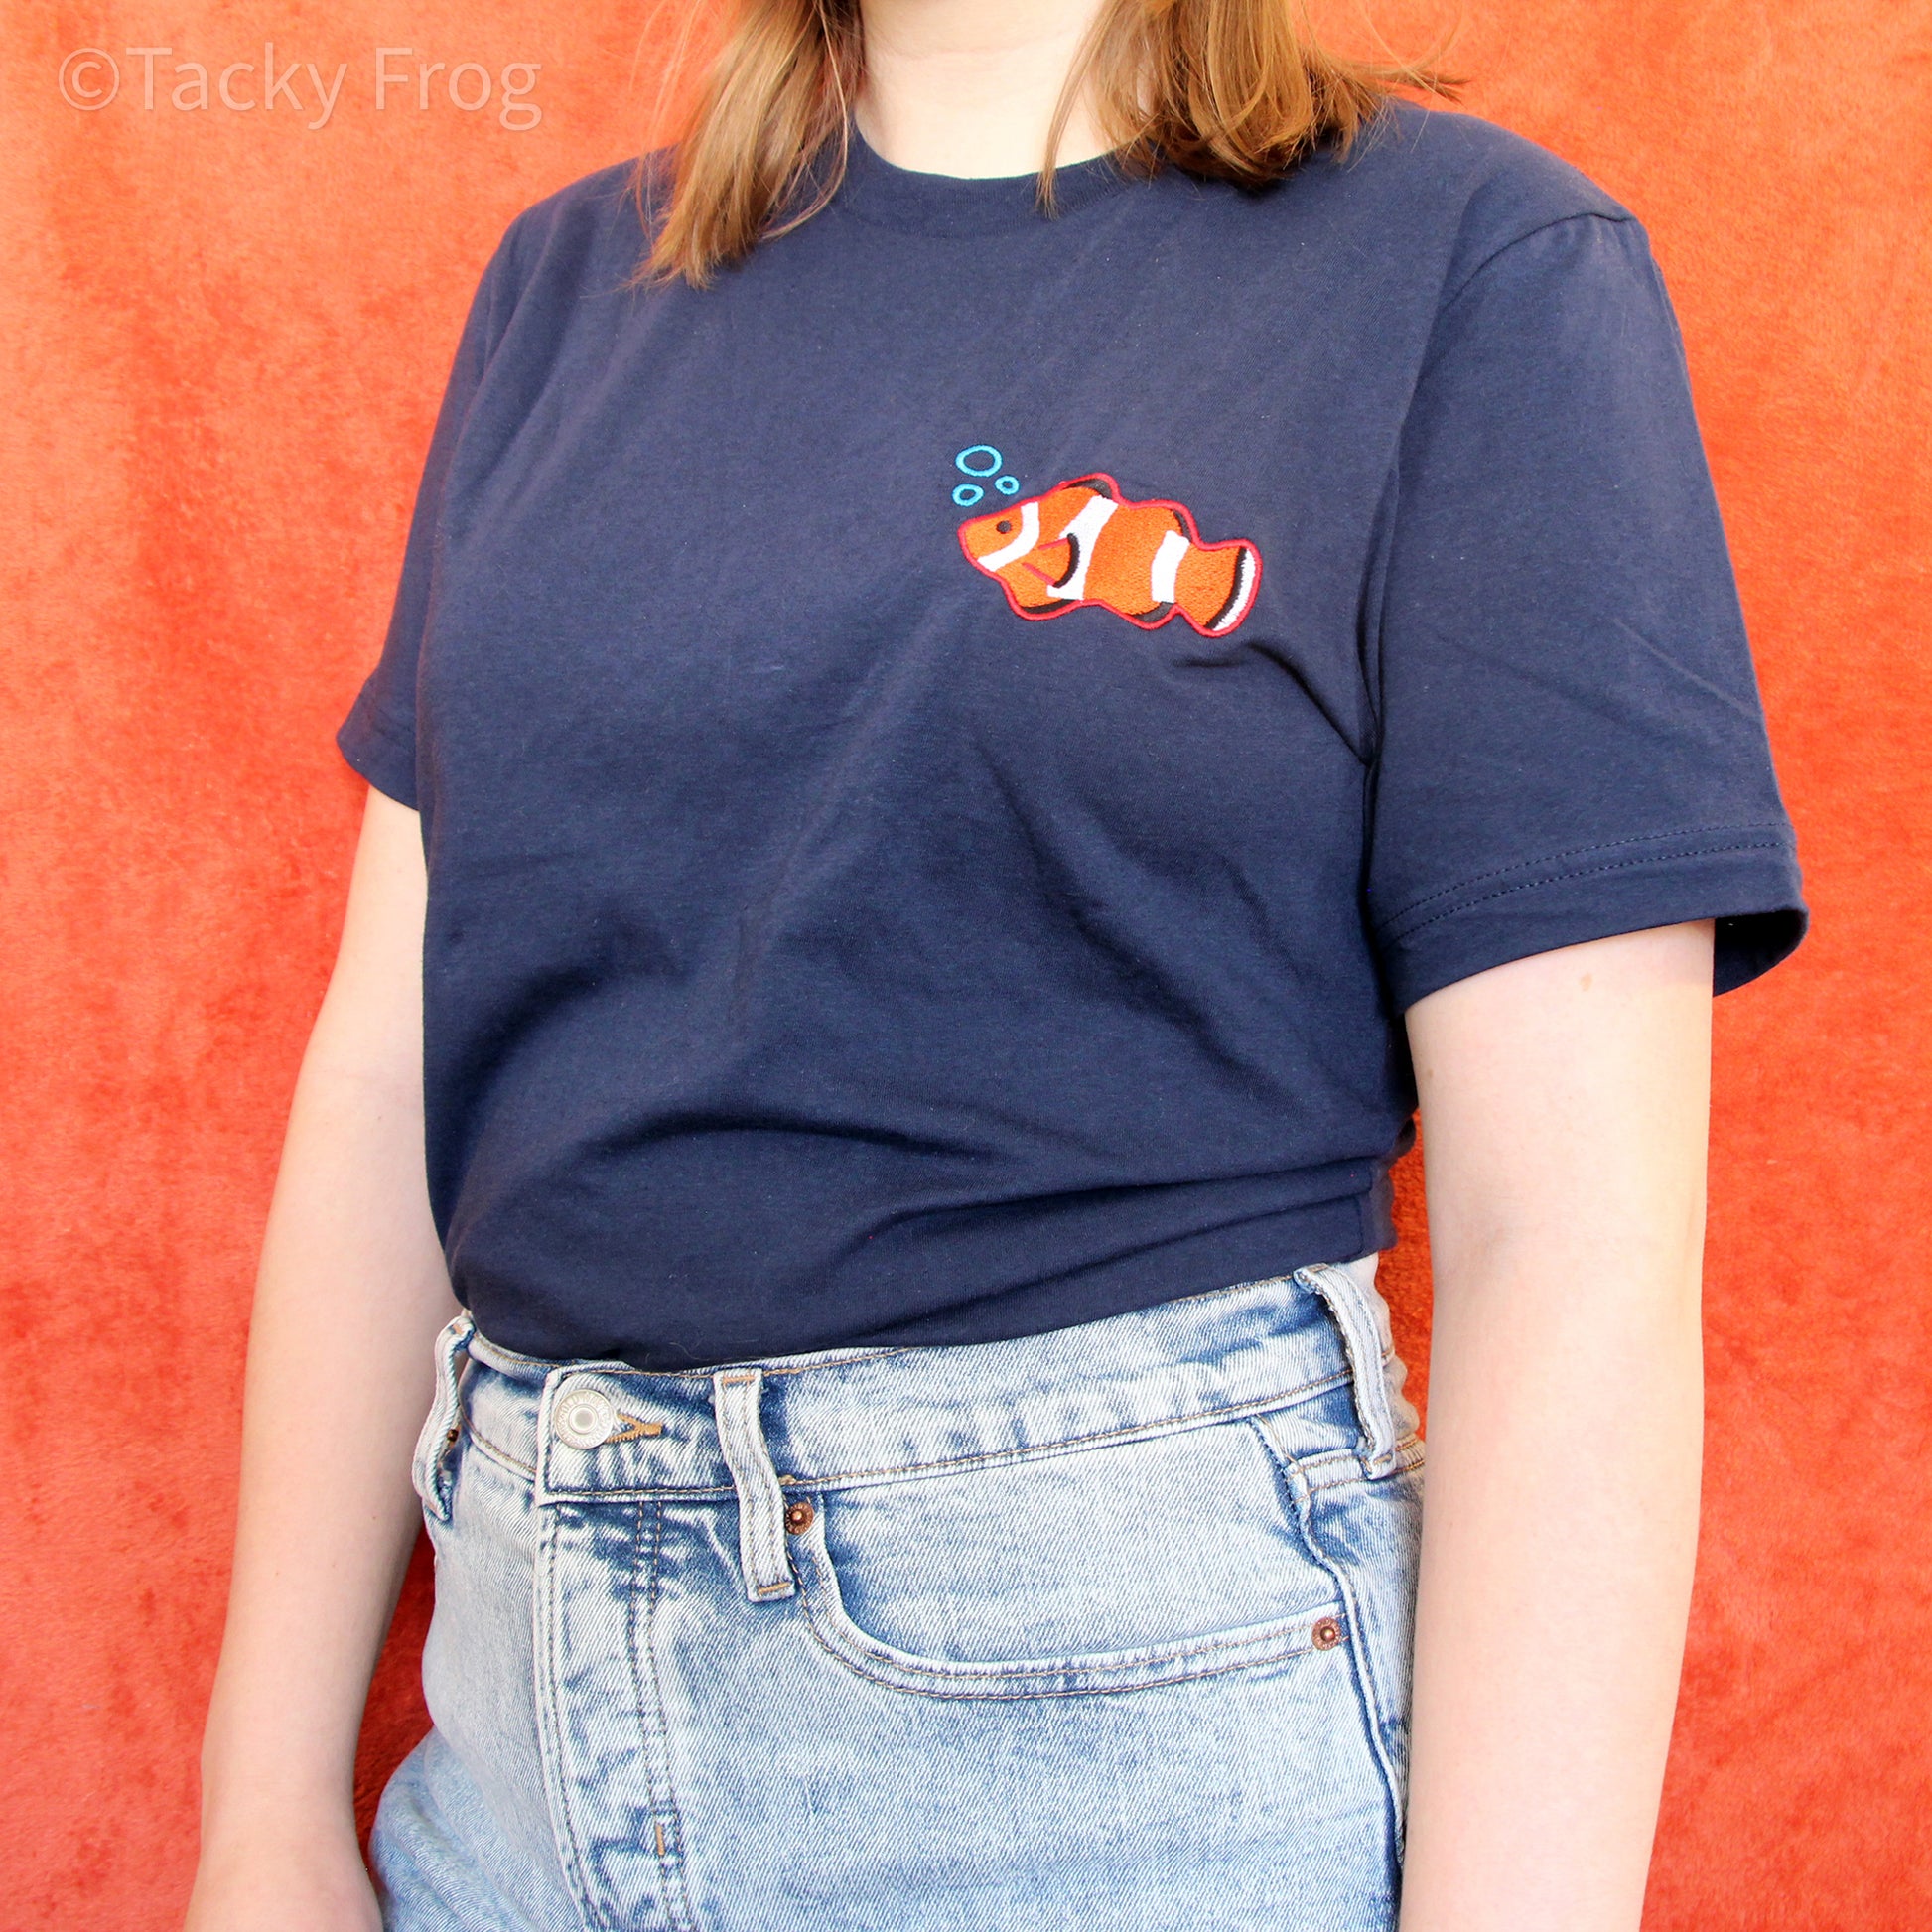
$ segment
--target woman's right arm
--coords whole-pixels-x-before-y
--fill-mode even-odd
[[[418,814],[373,790],[368,799],[338,960],[302,1065],[267,1226],[249,1333],[239,1508],[227,1622],[203,1748],[203,1844],[188,1932],[372,1932],[378,1913],[356,1845],[351,1797],[355,1748],[366,1691],[421,1519],[409,1476],[410,1453],[430,1403],[432,1338],[456,1311],[426,1195],[422,1089],[421,961],[426,886]]]

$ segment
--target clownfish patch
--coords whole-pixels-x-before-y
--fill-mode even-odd
[[[1259,550],[1246,539],[1204,543],[1187,508],[1173,501],[1127,501],[1112,477],[1097,473],[1059,483],[1041,494],[966,521],[958,531],[961,548],[972,566],[1000,582],[1015,613],[1029,619],[1046,619],[1083,606],[1103,608],[1144,628],[1156,628],[1177,614],[1200,635],[1223,636],[1238,626],[1253,606],[1263,572]]]

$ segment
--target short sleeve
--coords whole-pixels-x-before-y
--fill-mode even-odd
[[[1553,221],[1497,249],[1445,302],[1412,402],[1386,503],[1379,576],[1367,613],[1370,677],[1378,718],[1365,902],[1392,996],[1399,1010],[1448,984],[1518,957],[1627,931],[1709,917],[1717,922],[1716,991],[1742,985],[1792,951],[1806,927],[1791,827],[1779,796],[1728,555],[1693,411],[1677,323],[1638,223],[1587,213]]]
[[[494,343],[500,338],[507,297],[510,238],[506,238],[483,274],[469,311],[439,412],[417,493],[400,577],[382,653],[336,738],[345,761],[376,788],[414,809],[418,804],[416,709],[417,667],[422,641],[435,600],[446,491],[451,465]]]

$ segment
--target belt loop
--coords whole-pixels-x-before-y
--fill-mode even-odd
[[[459,1312],[440,1332],[435,1343],[435,1388],[432,1404],[418,1440],[412,1462],[412,1480],[427,1513],[440,1522],[449,1521],[451,1502],[449,1475],[451,1455],[461,1432],[460,1375],[475,1324],[467,1311]]]
[[[1385,1475],[1397,1466],[1397,1442],[1416,1427],[1416,1412],[1399,1393],[1407,1372],[1395,1359],[1387,1304],[1373,1286],[1373,1257],[1363,1263],[1344,1265],[1322,1264],[1297,1271],[1297,1277],[1320,1296],[1340,1331],[1349,1364],[1352,1390],[1361,1439],[1359,1450],[1366,1475]]]
[[[786,1547],[782,1492],[763,1436],[759,1417],[762,1380],[761,1370],[737,1368],[714,1373],[714,1407],[723,1454],[732,1473],[738,1501],[741,1564],[748,1597],[755,1601],[774,1599],[795,1593]]]

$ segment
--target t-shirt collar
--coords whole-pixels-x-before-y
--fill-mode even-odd
[[[847,169],[832,206],[870,223],[934,234],[974,234],[1023,227],[1046,218],[1039,209],[1036,172],[1000,177],[962,177],[911,171],[890,163],[869,147],[855,127],[851,133]],[[1110,155],[1059,167],[1054,174],[1055,211],[1063,216],[1125,188],[1130,180]]]

